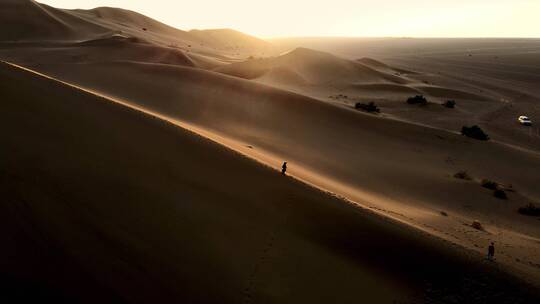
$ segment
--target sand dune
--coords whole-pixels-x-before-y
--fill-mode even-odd
[[[255,81],[332,103],[337,103],[352,108],[356,102],[375,102],[382,108],[383,112],[404,120],[430,125],[451,130],[458,130],[465,124],[470,123],[471,113],[476,109],[484,105],[486,101],[493,101],[494,97],[482,92],[467,90],[463,90],[459,87],[438,85],[425,79],[424,74],[415,72],[410,69],[396,68],[371,58],[364,58],[356,60],[345,59],[323,52],[303,48],[299,48],[276,58],[253,59],[242,62],[219,66],[214,71],[237,77]],[[457,100],[460,105],[460,115],[444,112],[439,109],[413,109],[404,102],[409,98],[416,95],[425,95],[432,104],[441,104],[447,100]],[[435,112],[440,112],[437,116],[430,116]]]
[[[471,41],[402,39],[310,40],[277,56],[270,43],[232,30],[179,30],[137,13],[123,9],[61,10],[28,0],[0,2],[0,57],[64,81],[64,83],[4,63],[0,66],[6,113],[0,132],[8,148],[0,150],[0,190],[5,200],[0,236],[7,245],[2,261],[2,282],[13,287],[4,297],[50,297],[71,302],[88,293],[82,302],[143,302],[181,299],[190,302],[358,302],[481,302],[536,303],[534,296],[521,291],[540,281],[540,231],[537,218],[520,216],[516,209],[530,202],[540,204],[540,190],[537,186],[540,157],[538,128],[523,129],[514,121],[517,115],[537,112],[536,68],[524,64],[536,61],[497,49],[498,41],[477,41],[474,55],[462,53]],[[457,134],[462,125],[480,124],[494,140],[481,143]],[[479,183],[485,177],[508,187],[509,200],[499,200]],[[376,101],[383,114],[368,114],[352,109],[357,101]],[[483,263],[486,245],[497,242],[497,269]],[[424,107],[407,105],[405,98],[422,93],[431,101]],[[282,177],[274,171],[287,159],[291,178]],[[437,104],[452,98],[459,103],[453,111]],[[454,173],[466,169],[472,180],[457,180]],[[534,43],[519,42],[519,50],[536,51]],[[336,55],[304,47],[335,48]],[[481,231],[470,226],[475,219],[484,225]],[[498,270],[522,277],[517,281]],[[500,56],[506,61],[501,65],[492,63]],[[23,293],[25,285],[37,293]]]
[[[164,24],[146,16],[129,10],[107,7],[101,7],[90,10],[76,10],[58,9],[30,0],[5,0],[0,3],[0,42],[30,42],[34,43],[55,42],[78,42],[97,39],[108,39],[114,35],[121,35],[130,38],[145,40],[163,47],[172,47],[189,52],[193,52],[212,57],[231,59],[237,57],[245,58],[250,55],[272,54],[273,50],[269,43],[251,36],[231,30],[183,31]]]
[[[415,72],[408,70],[392,67],[380,61],[371,58],[365,57],[363,58],[357,60],[357,61],[365,65],[369,66],[378,70],[383,70],[389,73],[394,74],[402,74],[407,75],[412,74],[412,75],[416,74]]]
[[[397,76],[381,72],[361,63],[343,59],[330,54],[303,48],[299,48],[275,58],[257,59],[250,60],[240,63],[236,63],[216,69],[219,72],[230,75],[248,79],[255,79],[259,78],[275,69],[288,70],[290,74],[298,75],[310,85],[340,85],[354,83],[377,82],[385,82],[406,83],[407,81]]]
[[[540,51],[540,43],[538,39],[512,39],[508,38],[476,39],[456,38],[452,39],[350,38],[292,38],[270,40],[279,49],[283,51],[299,47],[307,47],[352,59],[368,56],[396,68],[416,72],[407,76],[423,83],[427,82],[432,85],[458,91],[457,94],[447,94],[441,97],[430,96],[436,102],[441,102],[448,98],[457,100],[459,113],[445,113],[445,117],[434,117],[423,111],[412,111],[399,105],[398,100],[391,96],[377,100],[383,104],[383,111],[411,121],[448,129],[454,129],[466,124],[479,124],[490,133],[493,138],[519,146],[539,151],[540,147],[540,133],[538,128],[522,128],[516,122],[517,117],[524,114],[533,117],[540,117],[537,105],[540,101],[538,86],[540,72],[537,55]],[[463,92],[474,95],[475,100],[460,100]],[[488,98],[489,102],[481,101]],[[478,96],[483,98],[476,100]]]
[[[65,11],[47,6],[48,5],[39,4],[32,0],[3,0],[0,4],[0,40],[5,41],[53,40],[77,39],[80,37],[85,37],[94,36],[106,32],[106,28],[79,18]]]
[[[467,101],[467,100],[484,101],[488,100],[488,98],[479,95],[458,90],[434,86],[416,86],[417,89],[421,90],[427,94],[435,97],[439,97],[449,99],[453,99],[451,98]]]
[[[3,54],[4,59],[16,61],[24,65],[32,64],[36,62],[49,64],[60,63],[64,64],[69,63],[77,64],[82,62],[87,63],[99,63],[121,61],[128,61],[152,63],[157,63],[195,67],[196,66],[205,67],[209,66],[213,67],[219,64],[211,61],[211,58],[206,58],[198,59],[202,56],[189,56],[181,50],[152,44],[139,38],[128,37],[120,35],[114,35],[109,37],[83,41],[78,43],[72,43],[50,48],[44,48],[24,47],[20,48],[15,51],[12,47]]]
[[[289,160],[297,177],[324,188],[446,239],[482,253],[485,245],[492,239],[504,245],[505,257],[501,261],[534,277],[538,276],[538,245],[536,236],[540,234],[535,218],[526,218],[516,213],[516,209],[530,201],[539,201],[540,195],[535,185],[540,159],[538,153],[519,150],[502,144],[477,142],[446,131],[371,116],[334,106],[314,99],[236,78],[201,70],[163,65],[128,63],[105,64],[37,66],[37,68],[48,73],[172,118],[198,126],[237,143],[236,148],[248,155],[277,165],[280,160]],[[478,184],[483,177],[514,185],[518,192],[503,204]],[[467,170],[477,181],[464,183],[451,177],[460,170]],[[486,234],[465,225],[476,219],[481,220],[489,228]],[[105,73],[118,80],[113,84],[99,76]],[[440,211],[451,213],[451,217],[441,218]]]
[[[237,303],[241,301],[260,302],[334,301],[342,303],[356,302],[360,299],[379,302],[439,300],[450,297],[458,302],[496,301],[501,303],[532,302],[536,296],[511,282],[506,276],[416,232],[315,190],[180,128],[118,104],[2,64],[0,71],[2,89],[9,102],[3,104],[11,114],[2,120],[0,131],[6,145],[1,151],[3,208],[0,234],[3,240],[2,281],[14,286],[0,295],[9,302],[33,300],[63,302],[126,302],[171,301]]]
[[[275,52],[272,44],[261,39],[230,29],[215,29],[211,30],[192,30],[188,33],[200,39],[203,44],[212,46],[222,51],[232,51],[242,53],[246,53],[253,52],[254,54],[262,56],[267,55],[271,55]]]
[[[380,96],[383,95],[387,95],[394,92],[402,94],[405,93],[410,95],[413,94],[422,94],[422,91],[413,87],[404,85],[394,84],[377,83],[373,84],[361,84],[351,85],[350,88],[356,91],[356,90],[360,91],[362,95],[376,95]]]

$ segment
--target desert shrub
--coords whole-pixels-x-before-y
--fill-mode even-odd
[[[531,216],[540,216],[540,207],[538,207],[532,203],[529,203],[529,204],[525,206],[518,209],[518,212],[521,214]]]
[[[476,229],[478,230],[482,230],[484,229],[482,225],[478,220],[474,220],[471,226]]]
[[[469,127],[463,126],[461,132],[462,135],[479,140],[485,140],[483,141],[489,140],[489,137],[479,126],[475,125],[471,127]]]
[[[483,179],[481,182],[482,187],[492,190],[497,190],[498,188],[498,183],[494,181],[487,179]]]
[[[508,199],[507,195],[505,191],[500,189],[498,189],[494,191],[494,196],[497,198],[505,200]]]
[[[380,113],[380,110],[378,106],[373,102],[370,102],[366,104],[364,103],[356,103],[355,105],[355,109],[361,110],[372,113]]]
[[[416,96],[408,98],[407,101],[408,104],[414,104],[423,105],[427,105],[428,102],[426,98],[422,95],[416,95]]]
[[[443,106],[445,106],[447,108],[455,108],[456,104],[457,103],[453,100],[447,100],[444,104],[443,102]]]
[[[471,180],[471,178],[467,172],[468,171],[460,171],[455,174],[454,175],[455,178],[460,179],[467,180]]]

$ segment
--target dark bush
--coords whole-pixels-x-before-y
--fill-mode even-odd
[[[420,95],[416,95],[418,96],[408,98],[407,101],[408,104],[414,104],[423,105],[427,105],[428,101],[427,100],[424,96]]]
[[[497,198],[506,200],[507,199],[508,199],[507,195],[505,191],[500,189],[498,189],[494,191],[494,196]]]
[[[540,216],[540,207],[538,207],[535,205],[531,203],[529,203],[529,204],[525,206],[518,209],[518,212],[521,214],[531,216]]]
[[[369,102],[368,104],[362,103],[356,103],[355,105],[355,109],[361,110],[372,113],[380,113],[380,110],[377,105],[373,102]]]
[[[461,134],[474,139],[486,141],[489,140],[489,137],[479,126],[475,125],[471,127],[462,126]]]
[[[455,108],[456,104],[457,103],[453,100],[447,100],[444,104],[443,102],[443,106],[445,106],[447,108]]]
[[[478,220],[474,220],[471,225],[474,228],[478,230],[484,230],[483,225]]]
[[[467,180],[471,180],[471,178],[467,172],[465,171],[460,171],[455,174],[454,175],[455,178],[460,179]]]
[[[481,183],[482,187],[492,190],[497,190],[498,188],[498,184],[497,182],[486,179],[483,179]]]

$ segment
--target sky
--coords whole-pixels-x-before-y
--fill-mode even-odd
[[[92,8],[100,6],[119,7],[136,11],[183,30],[219,28],[231,28],[263,38],[302,36],[393,37],[540,37],[540,0],[352,0],[274,0],[270,1],[246,0],[189,0],[185,1],[167,0],[38,0],[38,2],[61,8]]]

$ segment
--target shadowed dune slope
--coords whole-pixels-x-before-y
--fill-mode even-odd
[[[270,162],[277,167],[282,159],[290,162],[292,174],[324,188],[392,215],[464,246],[483,253],[485,246],[496,237],[498,243],[508,244],[508,253],[500,260],[524,269],[536,278],[539,273],[535,265],[539,262],[537,237],[540,233],[537,219],[520,216],[516,210],[530,201],[538,201],[540,197],[537,181],[537,170],[540,166],[540,158],[537,153],[517,149],[494,142],[479,142],[450,132],[378,117],[331,105],[303,96],[249,81],[203,70],[163,65],[130,63],[74,65],[39,65],[36,69],[156,112],[206,129],[253,148],[243,152],[257,157],[271,155]],[[454,179],[452,175],[461,170],[467,170],[475,179],[489,178],[505,184],[512,184],[518,192],[503,204],[476,181],[466,182]],[[481,220],[489,228],[486,234],[466,226],[474,220]],[[441,218],[440,210],[452,213],[452,217]],[[105,74],[116,80],[113,84],[100,76]],[[531,250],[517,250],[525,246]],[[499,229],[507,229],[503,234]]]
[[[107,32],[106,28],[82,19],[65,11],[40,4],[32,0],[2,0],[0,3],[0,41],[18,41],[41,40],[57,40],[82,39]]]
[[[449,298],[461,303],[495,302],[502,303],[534,303],[533,295],[490,267],[485,267],[462,255],[450,254],[447,246],[426,236],[347,204],[277,173],[203,138],[160,120],[109,101],[2,64],[0,68],[0,85],[4,98],[3,108],[8,114],[0,122],[3,147],[0,151],[0,191],[2,199],[0,221],[2,298],[11,303],[38,300],[42,301],[99,303],[116,302],[142,303],[174,300],[193,303],[235,303],[246,301],[261,303],[325,302],[356,303],[360,300],[382,303],[419,301],[436,302]]]

